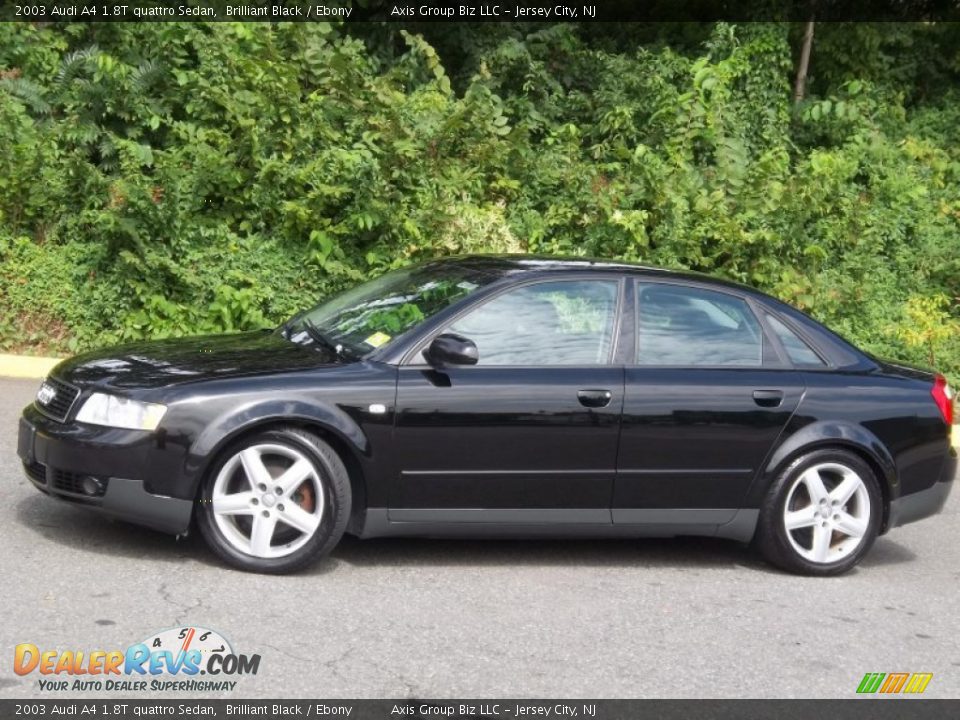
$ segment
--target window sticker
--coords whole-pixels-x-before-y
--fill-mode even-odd
[[[364,342],[372,347],[377,348],[381,346],[390,340],[391,336],[385,333],[378,331],[365,338]]]

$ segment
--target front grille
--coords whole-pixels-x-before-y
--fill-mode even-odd
[[[105,493],[107,485],[107,479],[100,479],[97,485],[93,486],[93,492],[89,492],[84,487],[84,481],[88,476],[54,468],[52,472],[52,484],[54,489],[60,492],[65,492],[73,494],[82,495],[86,497],[102,497]]]
[[[24,469],[27,475],[35,482],[42,485],[46,485],[46,466],[38,462],[34,462],[29,464],[24,463]]]
[[[44,414],[53,419],[62,422],[67,418],[80,392],[78,388],[49,376],[44,382],[46,386],[50,387],[55,393],[51,399],[44,403],[38,398],[35,403],[37,408]]]

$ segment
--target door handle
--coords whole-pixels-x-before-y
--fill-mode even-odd
[[[754,401],[758,406],[765,407],[779,407],[783,401],[784,395],[783,391],[779,390],[753,390],[753,397]]]
[[[599,389],[584,389],[577,392],[577,396],[581,405],[590,408],[599,408],[606,407],[610,402],[612,398],[612,394],[609,390]]]

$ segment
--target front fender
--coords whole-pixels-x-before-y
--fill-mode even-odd
[[[306,423],[320,426],[337,436],[356,453],[361,456],[368,456],[370,451],[369,439],[352,417],[332,403],[291,398],[269,398],[249,402],[238,407],[233,407],[217,416],[209,422],[190,447],[187,472],[193,479],[194,489],[208,466],[223,448],[239,436],[259,426],[277,422]]]
[[[899,486],[895,461],[886,446],[871,431],[856,423],[836,420],[827,420],[811,423],[788,435],[781,436],[781,441],[769,456],[762,471],[752,485],[748,495],[748,507],[759,507],[770,486],[787,465],[801,453],[824,447],[846,448],[867,455],[881,471],[880,481],[885,484],[890,500],[899,496]]]

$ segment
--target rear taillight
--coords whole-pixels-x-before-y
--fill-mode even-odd
[[[940,411],[945,421],[948,425],[952,425],[954,417],[953,393],[944,376],[938,374],[935,378],[934,386],[931,392],[932,396]]]

